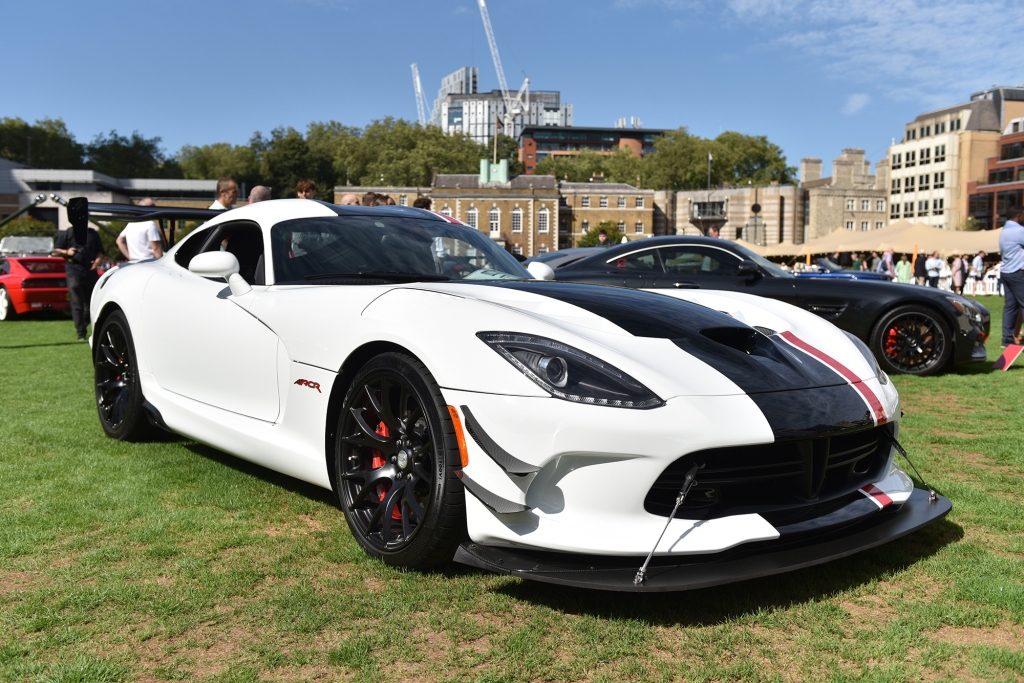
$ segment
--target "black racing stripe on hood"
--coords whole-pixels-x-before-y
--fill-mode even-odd
[[[602,286],[555,282],[507,281],[488,285],[515,289],[549,297],[576,306],[608,320],[636,336],[670,339],[682,350],[716,369],[750,394],[846,384],[845,380],[818,360],[790,346],[776,337],[767,337],[730,316],[694,303],[646,291]]]
[[[777,440],[809,437],[854,428],[874,426],[871,413],[857,391],[847,383],[838,386],[818,387],[799,390],[751,394],[752,399],[765,416]]]

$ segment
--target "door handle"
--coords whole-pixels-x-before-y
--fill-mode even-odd
[[[681,281],[679,282],[675,282],[674,285],[675,288],[696,289],[701,288],[698,284],[690,282]]]

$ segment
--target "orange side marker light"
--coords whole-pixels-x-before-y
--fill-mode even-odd
[[[468,466],[468,451],[466,445],[465,437],[460,417],[458,411],[454,406],[448,405],[447,407],[454,425],[456,437],[459,449],[462,467]]]

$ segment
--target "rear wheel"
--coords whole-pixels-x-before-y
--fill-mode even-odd
[[[133,339],[126,319],[121,311],[115,311],[106,318],[94,338],[94,359],[97,407],[101,424],[107,436],[118,440],[135,441],[148,436],[152,430],[145,413],[144,400],[138,378],[138,366]]]
[[[890,374],[930,375],[941,371],[946,364],[952,352],[953,340],[947,325],[936,312],[922,306],[906,305],[895,309],[885,314],[876,325],[871,336],[871,348],[883,370]]]
[[[15,319],[18,315],[11,300],[8,292],[4,287],[0,287],[0,321],[7,321]]]
[[[348,390],[339,420],[333,465],[339,500],[354,537],[367,553],[395,566],[426,569],[448,562],[465,535],[465,509],[463,488],[455,472],[461,464],[453,424],[436,382],[423,364],[409,355],[387,352],[372,359],[358,371]]]

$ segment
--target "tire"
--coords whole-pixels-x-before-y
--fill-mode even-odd
[[[9,321],[16,319],[18,315],[11,300],[8,292],[4,287],[0,286],[0,322]]]
[[[455,472],[462,466],[453,423],[438,386],[425,366],[412,356],[390,352],[373,357],[356,374],[347,391],[339,418],[332,464],[338,499],[354,537],[366,553],[393,566],[423,570],[448,563],[466,535],[465,499],[462,484]]]
[[[140,441],[151,435],[153,431],[146,414],[143,394],[138,380],[137,357],[130,328],[122,311],[113,311],[103,322],[95,339],[94,360],[97,408],[101,425],[108,437],[124,441]]]
[[[915,305],[905,305],[887,312],[879,320],[871,334],[870,347],[881,367],[887,374],[907,374],[923,376],[936,374],[945,367],[953,350],[953,339],[948,325],[937,312],[926,307]]]

